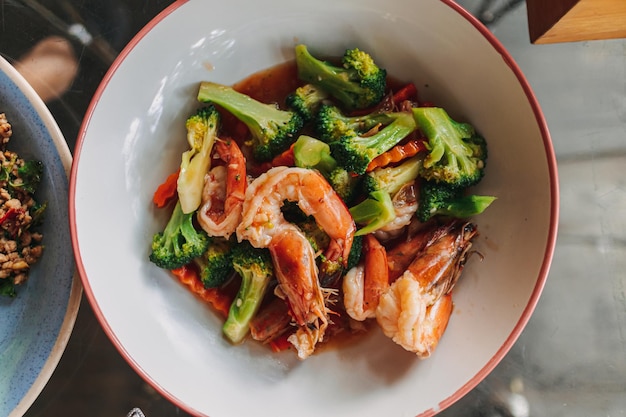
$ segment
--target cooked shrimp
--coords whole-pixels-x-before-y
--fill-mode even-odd
[[[315,254],[313,248],[305,236],[296,226],[283,228],[282,232],[274,236],[268,247],[275,265],[275,275],[280,285],[279,289],[289,302],[293,317],[297,325],[307,327],[311,325],[322,330],[322,334],[328,323],[328,310],[325,305],[324,295],[318,281],[318,271],[315,260]]]
[[[423,358],[429,357],[436,347],[447,326],[452,310],[451,292],[459,277],[465,264],[472,240],[477,234],[476,225],[454,221],[431,232],[433,237],[417,255],[404,274],[394,282],[380,298],[376,314],[376,318],[384,333],[399,345]]]
[[[342,284],[343,290],[344,306],[349,316],[355,320],[360,321],[375,317],[376,311],[381,294],[385,292],[389,286],[386,250],[373,235],[369,234],[364,236],[363,247],[364,261],[358,265],[349,270],[345,276]]]
[[[319,172],[303,168],[281,166],[272,168],[249,184],[243,208],[242,220],[237,229],[238,240],[249,240],[252,245],[258,247],[267,247],[275,235],[281,232],[283,227],[292,227],[293,225],[284,220],[281,210],[284,200],[295,202],[305,214],[314,218],[317,223],[330,237],[331,243],[325,255],[332,260],[340,259],[345,265],[349,255],[356,227],[352,218],[345,204]]]
[[[205,177],[205,184],[202,196],[202,204],[197,216],[200,226],[211,236],[221,236],[227,238],[234,233],[240,220],[247,183],[246,176],[246,162],[244,156],[236,142],[232,140],[225,141],[219,140],[215,145],[217,157],[227,164],[214,167]]]
[[[305,214],[313,217],[317,223],[328,235],[331,241],[325,255],[332,260],[341,260],[345,265],[350,251],[356,227],[347,207],[324,178],[315,170],[291,167],[276,167],[259,176],[248,187],[243,207],[242,220],[236,230],[239,241],[248,240],[254,247],[270,248],[278,283],[277,292],[283,295],[290,307],[290,313],[298,326],[296,333],[289,341],[298,349],[298,355],[302,360],[312,353],[317,342],[323,341],[325,330],[329,322],[330,311],[326,305],[324,292],[319,282],[314,250],[306,237],[298,227],[284,219],[281,208],[285,200],[295,202]]]

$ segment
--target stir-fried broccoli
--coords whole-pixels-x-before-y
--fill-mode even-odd
[[[355,206],[350,209],[356,223],[363,227],[356,233],[361,235],[375,231],[393,221],[396,217],[396,213],[392,201],[395,194],[405,185],[415,181],[418,176],[422,160],[418,157],[413,157],[404,161],[398,165],[376,169],[364,175],[363,182],[363,189],[369,194],[367,198]]]
[[[164,230],[155,234],[153,237],[149,258],[153,263],[162,268],[170,270],[181,267],[189,263],[194,259],[202,255],[206,250],[209,244],[209,239],[204,231],[196,229],[193,222],[194,213],[183,213],[180,202],[178,201]]]
[[[237,294],[230,307],[228,315],[223,327],[223,334],[233,343],[240,343],[249,332],[249,324],[261,305],[268,285],[273,277],[273,265],[269,250],[262,248],[255,248],[246,240],[233,247],[232,262],[234,268],[241,277],[241,284]]]
[[[347,204],[351,204],[360,196],[362,177],[353,175],[344,168],[338,165],[334,170],[330,172],[327,178],[332,187],[342,200]]]
[[[352,246],[348,257],[348,261],[345,270],[347,271],[358,265],[362,257],[363,245],[363,235],[355,235],[353,241]]]
[[[397,165],[376,168],[372,171],[367,173],[364,177],[364,189],[369,193],[375,191],[382,190],[388,193],[392,196],[406,184],[414,181],[418,176],[422,162],[421,158],[416,156],[407,159]]]
[[[370,162],[376,157],[387,151],[397,144],[410,134],[416,129],[416,124],[412,114],[408,112],[397,115],[395,120],[375,133],[367,136],[361,135],[345,136],[339,140],[330,143],[331,153],[338,163],[342,167],[349,171],[360,175],[365,173]]]
[[[296,166],[304,168],[313,168],[318,170],[323,176],[327,177],[337,166],[337,161],[331,156],[330,147],[327,143],[307,135],[300,135],[293,146],[294,159]]]
[[[421,107],[412,109],[418,127],[426,136],[428,140],[427,146],[429,151],[423,163],[420,175],[424,178],[431,181],[443,182],[459,188],[466,188],[479,182],[483,177],[487,156],[487,146],[484,138],[476,134],[474,127],[467,123],[460,123],[453,120],[444,109],[433,107]]]
[[[299,114],[300,114],[305,124],[315,118],[320,107],[329,97],[329,94],[324,90],[312,84],[308,83],[299,87],[293,92],[286,97],[286,105],[291,109]]]
[[[459,218],[466,218],[480,214],[497,198],[492,196],[470,195],[465,195],[463,189],[451,186],[445,183],[432,181],[421,181],[418,208],[416,215],[419,221],[425,222],[437,215]]]
[[[363,115],[348,116],[341,111],[337,106],[330,104],[323,104],[319,108],[313,123],[313,128],[317,136],[322,140],[328,142],[337,141],[347,136],[353,136],[365,133],[377,126],[384,126],[389,124],[398,117],[402,113],[394,112],[378,112],[378,111]]]
[[[313,84],[325,90],[350,110],[355,109],[362,109],[374,106],[380,102],[385,94],[386,84],[386,71],[378,66],[374,61],[371,55],[357,48],[346,50],[342,58],[342,66],[338,66],[326,61],[321,60],[313,56],[305,45],[299,44],[295,49],[298,77],[305,82]]]
[[[386,191],[381,190],[370,193],[366,199],[349,209],[350,212],[356,224],[362,227],[356,231],[355,235],[359,236],[367,234],[375,231],[394,220],[396,215],[392,200],[389,194]]]
[[[303,126],[303,120],[299,113],[289,110],[283,110],[272,104],[263,103],[235,90],[231,87],[211,82],[201,82],[198,94],[198,101],[216,104],[228,111],[247,126],[252,136],[250,143],[253,149],[253,155],[259,161],[269,161],[275,156],[284,151],[295,141],[298,133]]]
[[[299,167],[310,168],[318,170],[327,180],[331,186],[344,202],[349,203],[354,200],[359,191],[360,177],[351,175],[347,170],[337,164],[337,161],[331,156],[330,147],[327,143],[307,135],[301,135],[295,143],[293,148],[295,164]]]
[[[188,213],[194,212],[200,206],[205,174],[211,165],[211,153],[220,125],[220,115],[213,105],[209,105],[200,109],[188,118],[185,125],[187,130],[187,139],[190,146],[189,150],[183,153],[177,185],[178,198],[183,212]]]
[[[201,280],[205,288],[213,288],[221,286],[227,281],[233,272],[232,263],[232,243],[228,240],[218,237],[210,238],[207,250],[200,256],[194,259],[199,271]]]

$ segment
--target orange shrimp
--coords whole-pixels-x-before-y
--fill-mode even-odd
[[[330,260],[340,260],[345,266],[352,244],[356,227],[346,205],[318,171],[294,167],[274,167],[258,177],[249,185],[244,202],[241,222],[236,229],[238,241],[248,240],[253,246],[270,250],[278,283],[277,293],[285,298],[290,307],[290,313],[299,329],[289,339],[298,351],[298,355],[302,360],[312,354],[317,343],[323,340],[331,311],[326,305],[324,293],[319,281],[314,251],[309,241],[298,227],[284,219],[281,208],[285,200],[295,202],[305,214],[313,217],[317,223],[330,237],[331,243],[325,254]]]
[[[218,166],[211,169],[205,177],[205,183],[202,196],[202,204],[197,216],[198,222],[203,229],[211,236],[220,236],[228,238],[233,234],[240,220],[243,206],[243,202],[247,185],[246,174],[246,160],[237,143],[233,140],[224,141],[220,140],[215,143],[216,156],[227,164]]]
[[[364,236],[363,245],[364,261],[347,272],[342,283],[344,306],[349,316],[355,320],[360,321],[375,317],[376,309],[378,305],[381,294],[385,292],[389,286],[389,275],[387,267],[387,261],[386,250],[373,235],[369,234]]]
[[[478,233],[475,225],[468,222],[453,221],[431,231],[433,237],[417,255],[403,275],[398,278],[380,298],[376,313],[376,319],[384,334],[407,350],[415,353],[421,358],[426,358],[434,351],[446,328],[452,311],[452,303],[451,292],[457,281],[465,264],[468,252],[472,245],[472,240]]]

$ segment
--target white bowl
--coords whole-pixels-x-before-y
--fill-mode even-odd
[[[453,403],[481,381],[506,354],[528,321],[545,283],[555,244],[558,215],[557,169],[547,126],[533,92],[515,62],[491,33],[451,0],[322,0],[298,3],[290,0],[210,2],[194,0],[174,3],[137,35],[108,72],[90,107],[79,137],[71,174],[70,211],[73,242],[86,293],[108,336],[136,371],[166,397],[190,413],[215,417],[239,415],[271,416],[282,415],[400,416],[431,415]],[[479,193],[499,196],[497,202],[476,220],[482,234],[476,245],[485,260],[471,259],[455,292],[455,312],[435,355],[421,362],[375,331],[354,344],[323,351],[300,363],[292,352],[274,354],[252,342],[234,348],[222,339],[218,317],[170,276],[147,261],[152,234],[161,229],[165,219],[152,207],[151,196],[158,184],[177,167],[185,146],[183,121],[197,105],[195,97],[200,80],[230,84],[258,71],[293,58],[293,46],[300,42],[335,56],[352,46],[372,52],[377,62],[398,78],[416,82],[422,98],[436,102],[458,119],[473,123],[489,142],[490,159]]]
[[[8,149],[16,152],[25,159],[41,160],[45,168],[42,182],[36,194],[38,201],[48,201],[43,228],[45,250],[42,257],[29,273],[29,280],[17,289],[18,294],[15,298],[0,297],[0,396],[0,415],[14,417],[22,416],[36,399],[54,371],[66,347],[78,312],[82,290],[76,271],[69,232],[68,211],[68,176],[72,160],[70,152],[61,132],[49,110],[25,79],[4,59],[0,57],[0,111],[5,113],[13,129],[13,135],[8,145]]]

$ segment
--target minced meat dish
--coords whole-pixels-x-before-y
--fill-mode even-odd
[[[43,253],[42,234],[36,231],[41,222],[46,205],[38,203],[34,198],[34,194],[43,174],[43,164],[39,161],[25,161],[14,152],[7,149],[7,145],[13,133],[11,125],[4,113],[0,113],[0,295],[12,297],[16,295],[16,288],[27,280],[31,266],[39,260]]]

